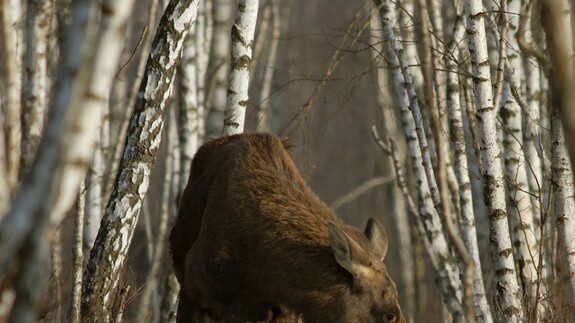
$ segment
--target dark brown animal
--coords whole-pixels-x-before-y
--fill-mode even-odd
[[[204,315],[221,322],[280,321],[281,315],[298,318],[293,313],[301,314],[306,323],[336,322],[405,322],[399,307],[396,287],[382,262],[388,247],[386,234],[381,224],[373,218],[369,220],[363,233],[341,222],[329,208],[319,200],[302,178],[288,152],[288,144],[277,137],[263,134],[242,134],[211,140],[200,148],[193,160],[189,181],[182,197],[178,216],[170,235],[170,245],[173,267],[181,288],[177,322],[198,322]]]

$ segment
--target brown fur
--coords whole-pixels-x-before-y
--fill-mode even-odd
[[[367,226],[383,231],[385,246],[374,246],[381,251],[378,259],[368,232],[367,237],[354,228],[342,223],[328,207],[319,200],[302,178],[288,153],[289,144],[276,137],[262,134],[244,134],[224,137],[209,141],[200,148],[193,160],[189,181],[182,197],[178,216],[170,236],[170,247],[174,271],[182,287],[178,312],[178,322],[196,322],[203,315],[222,322],[271,321],[282,321],[281,316],[298,317],[292,313],[302,314],[305,322],[404,322],[398,305],[396,289],[381,261],[386,250],[387,238],[380,224],[373,219]],[[344,269],[341,258],[334,257],[334,243],[328,229],[329,222],[335,223],[329,228],[343,231],[343,246],[350,240],[351,251],[352,265],[360,265],[358,271]]]

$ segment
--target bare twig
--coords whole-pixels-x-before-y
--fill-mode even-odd
[[[532,12],[533,0],[529,0],[525,5],[515,37],[516,37],[519,47],[526,55],[534,57],[542,66],[548,66],[549,62],[545,54],[535,46],[535,44],[528,42],[525,37],[526,27],[529,21]],[[501,0],[502,4],[506,2]]]
[[[330,208],[335,211],[347,204],[356,199],[370,190],[378,186],[386,184],[394,180],[393,176],[386,176],[384,177],[379,177],[370,179],[362,183],[352,190],[344,195],[337,198],[330,204]]]
[[[463,286],[463,302],[466,308],[466,318],[468,323],[476,322],[476,317],[473,304],[473,284],[474,262],[470,255],[453,222],[453,218],[450,211],[449,190],[447,180],[447,159],[445,147],[446,146],[437,109],[434,104],[435,100],[434,98],[431,62],[431,53],[429,47],[429,35],[427,23],[423,23],[421,34],[423,56],[422,63],[424,82],[425,97],[431,121],[435,144],[438,167],[435,179],[428,176],[428,181],[437,181],[438,187],[438,191],[441,203],[435,205],[442,217],[446,231],[464,265]],[[427,9],[425,0],[419,0],[419,4],[423,22],[427,22]],[[412,113],[415,113],[416,105],[412,106]]]
[[[116,314],[114,322],[117,323],[121,323],[122,321],[124,312],[126,307],[129,294],[131,287],[132,286],[128,285],[126,287],[121,289],[120,292],[120,296],[119,294],[120,299],[118,311]]]

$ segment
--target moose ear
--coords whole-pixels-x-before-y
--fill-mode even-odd
[[[367,255],[364,250],[336,224],[330,221],[328,224],[328,230],[331,247],[336,260],[338,263],[355,277],[365,273],[363,272],[367,269],[366,264]]]
[[[383,260],[388,250],[388,238],[384,228],[382,224],[378,220],[374,218],[370,218],[367,223],[365,228],[364,233],[369,242],[371,249],[379,259]]]

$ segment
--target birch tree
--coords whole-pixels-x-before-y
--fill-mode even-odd
[[[177,1],[173,0],[167,6],[154,39],[144,78],[140,86],[140,91],[134,112],[131,119],[126,144],[120,165],[120,170],[116,178],[113,191],[100,228],[84,277],[82,303],[83,313],[91,313],[93,321],[109,321],[118,284],[118,275],[124,263],[127,251],[131,241],[143,199],[148,189],[150,171],[154,164],[160,140],[168,100],[171,94],[175,71],[181,58],[184,39],[197,15],[198,0]]]
[[[271,101],[271,90],[273,82],[273,78],[278,55],[277,52],[281,30],[281,24],[280,5],[279,0],[270,0],[267,6],[270,7],[272,25],[270,39],[269,50],[267,54],[266,64],[264,66],[264,76],[262,82],[262,87],[259,98],[259,105],[257,108],[257,131],[262,132],[270,131],[271,125],[271,120],[270,116],[273,115]]]
[[[49,33],[53,31],[51,27],[51,21],[54,13],[52,1],[44,0],[39,1],[29,1],[26,16],[26,43],[25,72],[22,93],[23,100],[22,159],[22,173],[26,172],[32,163],[34,157],[44,129],[46,110],[48,103],[46,99],[49,93],[48,64],[48,59]]]
[[[237,16],[231,32],[232,45],[231,56],[231,68],[228,85],[226,109],[224,115],[224,123],[223,134],[229,135],[243,132],[244,128],[246,110],[248,101],[248,93],[252,59],[252,51],[259,4],[259,0],[238,0]]]
[[[473,79],[473,88],[480,142],[481,160],[483,166],[484,194],[488,213],[492,261],[494,265],[495,273],[494,281],[495,287],[495,315],[509,322],[519,322],[521,313],[520,292],[517,280],[506,209],[505,194],[505,186],[501,163],[501,153],[497,141],[495,112],[491,87],[491,79],[487,49],[484,19],[484,9],[481,1],[475,0],[464,0],[467,25],[468,43],[471,60]]]
[[[415,123],[406,105],[400,105],[408,148],[412,161],[413,171],[417,179],[417,184],[420,208],[419,213],[426,231],[421,233],[423,239],[428,239],[430,248],[428,254],[439,278],[439,283],[443,298],[455,320],[463,320],[462,295],[461,282],[458,277],[459,273],[455,260],[451,254],[445,236],[441,230],[441,221],[434,206],[426,173],[421,165],[423,164],[421,146],[418,142],[420,136],[416,136]],[[413,104],[417,100],[413,87],[413,82],[407,69],[408,65],[405,57],[393,32],[391,24],[388,18],[383,18],[383,25],[385,29],[385,35],[395,53],[397,61],[400,64],[404,82],[396,80],[396,84],[406,84],[410,89],[409,105]],[[399,78],[399,70],[397,70],[395,77]],[[399,94],[401,98],[404,94]]]
[[[551,90],[550,108],[551,112],[552,147],[551,145],[553,202],[558,236],[558,252],[562,257],[562,264],[567,272],[558,280],[565,285],[570,312],[567,319],[575,320],[575,234],[575,207],[573,181],[573,143],[567,143],[566,138],[573,133],[573,125],[568,123],[572,120],[573,96],[572,89],[575,84],[574,73],[572,24],[568,1],[542,1],[544,15],[542,17],[542,25],[546,33],[549,50],[548,77]]]
[[[461,210],[461,218],[462,236],[472,258],[474,262],[475,268],[473,280],[473,302],[477,316],[478,322],[493,322],[492,315],[487,300],[481,268],[477,238],[475,221],[475,217],[473,211],[473,199],[466,152],[466,144],[462,113],[461,109],[459,79],[457,72],[458,60],[460,48],[460,44],[463,39],[464,27],[462,19],[458,19],[455,23],[453,35],[448,47],[448,52],[445,56],[445,62],[447,69],[447,91],[446,95],[451,135],[454,152],[454,163],[456,176],[458,181],[460,206]]]
[[[229,35],[229,22],[232,17],[234,7],[232,0],[214,0],[212,8],[213,12],[213,34],[211,44],[209,62],[206,78],[206,107],[209,109],[206,121],[206,137],[213,137],[221,135],[222,126],[224,123],[224,112],[226,107],[227,85],[229,75],[230,63],[230,47],[231,41]]]
[[[5,101],[3,107],[5,135],[6,135],[4,143],[6,154],[1,158],[5,158],[6,172],[6,180],[10,191],[15,191],[19,172],[21,131],[20,122],[20,93],[19,62],[17,49],[17,31],[11,27],[16,18],[19,10],[13,10],[10,1],[3,1],[0,4],[0,29],[2,41],[0,43],[0,53],[3,60],[2,65],[2,77],[3,91]]]
[[[539,276],[537,268],[539,258],[537,242],[535,235],[539,230],[534,227],[533,212],[527,174],[527,167],[523,150],[523,123],[521,109],[515,98],[511,95],[510,82],[518,83],[525,79],[523,71],[523,61],[518,52],[519,47],[515,37],[509,37],[506,49],[507,55],[506,82],[503,83],[500,102],[500,116],[503,129],[503,160],[505,167],[504,171],[506,180],[509,205],[507,209],[509,221],[511,225],[512,242],[515,247],[517,261],[525,297],[531,301],[532,305],[535,304],[535,285]],[[509,32],[514,34],[519,26],[520,1],[513,0],[508,2],[509,19]],[[518,89],[520,93],[524,93],[523,89]],[[531,305],[528,310],[533,310]]]
[[[102,7],[103,14],[100,28],[94,38],[85,38],[85,29],[89,2],[78,2],[75,9],[73,23],[66,52],[68,58],[59,74],[61,78],[51,109],[52,114],[37,158],[19,193],[1,226],[0,243],[2,250],[2,257],[0,261],[0,280],[4,280],[6,273],[13,263],[12,257],[20,250],[25,250],[22,266],[28,270],[19,273],[15,284],[22,287],[17,296],[23,301],[16,300],[12,314],[12,319],[24,322],[35,320],[40,265],[47,252],[45,241],[50,225],[54,226],[60,223],[64,214],[71,206],[81,181],[85,175],[87,165],[102,116],[102,112],[118,61],[121,47],[121,32],[131,8],[130,3],[122,5],[105,2]],[[19,281],[27,283],[19,285]]]
[[[554,110],[551,117],[552,135],[551,157],[552,159],[552,181],[553,195],[554,217],[557,226],[559,260],[567,272],[562,273],[558,278],[559,282],[563,285],[567,292],[566,294],[570,308],[570,320],[575,320],[575,237],[573,233],[575,230],[575,206],[572,171],[565,145],[565,138],[558,112]]]
[[[168,227],[172,206],[171,202],[173,190],[172,181],[177,181],[178,177],[173,177],[174,173],[173,169],[176,156],[177,132],[176,126],[175,113],[171,113],[168,122],[165,133],[166,139],[166,163],[162,185],[160,219],[153,243],[153,253],[151,261],[151,267],[148,273],[145,286],[142,293],[140,308],[136,321],[141,322],[150,321],[157,322],[159,317],[158,291],[160,291],[161,277],[161,265],[165,263],[165,256],[166,244],[168,233]],[[175,185],[176,189],[179,186]]]
[[[199,27],[201,23],[198,20],[198,24],[192,24],[190,32],[185,38],[182,60],[179,67],[179,80],[178,85],[180,96],[179,105],[179,124],[178,128],[180,145],[181,173],[179,187],[178,200],[186,185],[191,166],[192,159],[200,143],[203,136],[203,120],[204,112],[200,104],[198,89],[200,86],[199,62],[198,55],[204,48],[194,40],[198,39],[197,33],[201,32]]]
[[[372,60],[376,68],[376,74],[375,78],[379,89],[378,102],[383,108],[384,116],[384,127],[388,135],[401,131],[396,123],[396,119],[393,112],[385,103],[388,98],[384,93],[387,80],[387,70],[383,64],[383,56],[387,49],[382,41],[384,39],[382,27],[381,16],[379,10],[389,12],[389,17],[392,22],[396,22],[395,10],[389,11],[389,6],[380,8],[377,6],[386,6],[376,1],[370,1],[374,6],[370,16],[371,43],[375,44],[372,51]],[[400,238],[398,248],[400,251],[400,263],[402,268],[414,268],[412,236],[405,202],[397,185],[393,185],[389,190],[390,199],[395,200],[393,213],[395,216],[395,221]],[[415,290],[414,273],[411,271],[404,270],[401,277],[403,294],[407,302],[407,306],[402,307],[403,312],[408,321],[413,322],[415,311]],[[404,95],[398,98],[398,100],[406,99]],[[387,167],[391,173],[391,167]]]

